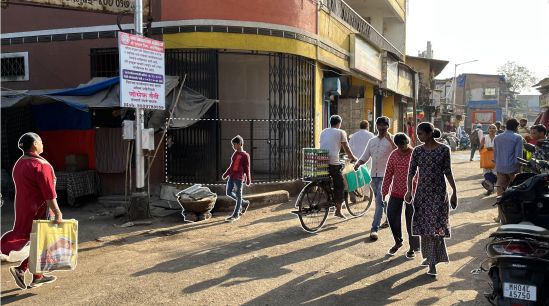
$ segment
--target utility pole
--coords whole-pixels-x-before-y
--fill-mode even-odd
[[[145,219],[150,217],[149,198],[145,190],[144,174],[145,166],[142,144],[142,132],[144,128],[144,109],[137,107],[135,109],[135,169],[136,177],[135,181],[136,191],[132,194],[130,204],[128,208],[128,216],[130,220]],[[135,35],[139,36],[143,36],[143,5],[142,0],[135,0],[134,23],[135,31]]]
[[[454,74],[453,83],[453,94],[452,103],[453,109],[455,112],[456,106],[456,101],[457,83],[457,67],[464,64],[475,62],[479,61],[477,60],[472,60],[470,61],[464,62],[455,64]],[[442,115],[441,118],[441,124],[443,127],[442,119]]]

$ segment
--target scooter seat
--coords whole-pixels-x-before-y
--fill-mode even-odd
[[[530,222],[522,222],[518,224],[508,224],[500,226],[495,233],[490,236],[498,236],[504,234],[518,234],[534,236],[545,238],[549,239],[549,230],[545,228],[537,226]]]

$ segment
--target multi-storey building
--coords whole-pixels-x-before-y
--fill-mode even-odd
[[[364,117],[372,121],[381,114],[394,118],[398,127],[402,109],[414,102],[414,71],[405,65],[406,0],[343,1],[339,0],[222,1],[152,0],[146,30],[147,35],[165,42],[166,74],[186,78],[186,85],[208,98],[217,100],[203,118],[187,128],[169,130],[164,161],[155,163],[156,179],[174,183],[217,183],[231,155],[230,138],[237,134],[243,135],[252,160],[252,173],[256,181],[294,180],[300,177],[301,149],[318,144],[318,136],[331,114],[340,113],[352,131]],[[2,67],[11,67],[10,71],[2,69],[3,87],[18,90],[74,87],[97,77],[114,77],[118,75],[117,33],[121,30],[132,32],[132,17],[125,15],[112,15],[47,7],[21,6],[9,3],[2,11]],[[119,116],[120,112],[113,110],[109,116]],[[106,190],[112,189],[112,184],[103,183]]]

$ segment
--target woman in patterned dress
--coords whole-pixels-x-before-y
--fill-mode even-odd
[[[412,154],[407,182],[407,192],[405,196],[406,203],[412,201],[412,178],[418,173],[419,179],[413,199],[414,215],[412,221],[412,230],[413,234],[421,237],[421,249],[424,260],[421,266],[429,266],[428,274],[433,276],[437,275],[436,264],[449,261],[444,238],[450,238],[449,211],[449,203],[454,210],[457,206],[457,191],[451,168],[451,159],[449,147],[436,141],[435,138],[440,138],[440,131],[427,121],[418,125],[417,130],[417,136],[423,144],[416,147]],[[450,201],[447,193],[445,176],[453,191]]]

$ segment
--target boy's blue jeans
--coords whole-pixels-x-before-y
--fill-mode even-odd
[[[371,187],[373,188],[375,200],[375,211],[371,231],[376,233],[379,229],[384,212],[386,212],[385,202],[383,201],[382,194],[382,189],[383,177],[372,177]]]
[[[240,213],[241,209],[242,201],[242,185],[243,181],[241,180],[233,179],[229,178],[227,182],[226,189],[226,195],[234,199],[236,202],[235,208],[232,215],[236,217]]]

